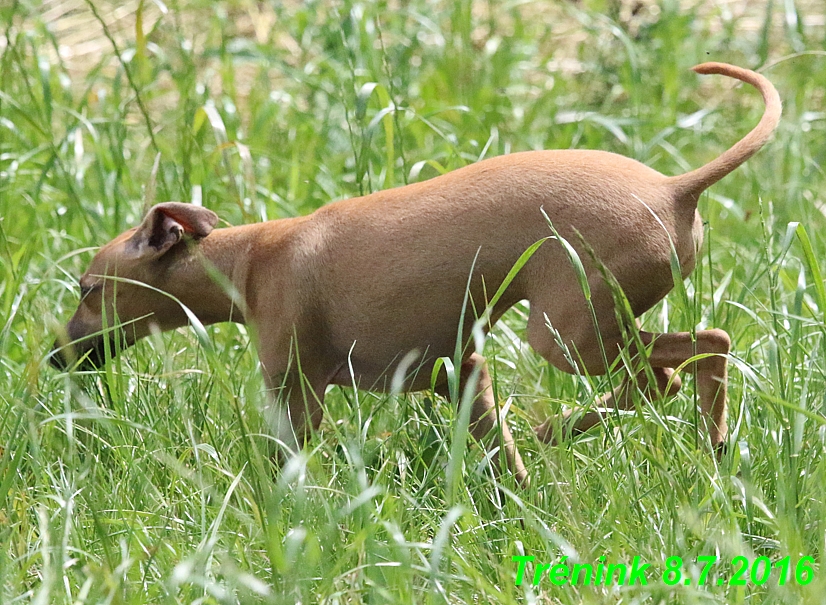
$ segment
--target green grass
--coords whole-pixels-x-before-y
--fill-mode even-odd
[[[244,1],[144,3],[120,21],[112,15],[115,5],[78,2],[63,19],[80,18],[88,36],[59,54],[63,35],[37,1],[9,1],[0,6],[0,555],[0,603],[821,603],[826,581],[821,563],[826,532],[826,248],[824,208],[826,149],[826,32],[817,2],[734,3],[644,6],[636,15],[623,2],[482,2],[276,3],[275,8]],[[643,318],[649,330],[723,327],[733,338],[729,389],[731,438],[728,453],[718,465],[696,441],[693,382],[688,376],[681,394],[561,447],[537,444],[529,426],[568,404],[589,405],[608,384],[607,378],[572,377],[552,369],[523,343],[526,309],[517,306],[497,327],[486,345],[499,400],[512,403],[508,416],[534,483],[520,492],[508,481],[498,490],[477,444],[467,448],[455,493],[446,481],[457,413],[448,403],[427,393],[391,396],[337,388],[329,392],[323,427],[306,452],[278,472],[269,461],[271,446],[260,411],[264,389],[247,332],[229,324],[209,328],[211,348],[204,348],[190,329],[143,341],[100,375],[67,376],[44,362],[58,327],[78,302],[77,279],[96,247],[139,220],[145,202],[198,198],[232,224],[304,214],[334,200],[424,179],[492,155],[537,148],[594,148],[623,153],[670,175],[702,165],[736,141],[757,122],[763,108],[755,92],[715,76],[698,77],[687,68],[708,59],[759,68],[776,83],[786,108],[775,139],[757,156],[702,197],[700,208],[707,225],[703,255],[685,287]],[[516,586],[513,556],[525,553],[544,561],[631,563],[635,556],[652,565],[647,587]],[[735,556],[817,559],[812,583],[780,586],[776,571],[763,586],[715,586]],[[660,578],[669,556],[680,556],[698,579],[697,556],[719,556],[708,587],[667,586]],[[86,55],[80,41],[97,44]]]

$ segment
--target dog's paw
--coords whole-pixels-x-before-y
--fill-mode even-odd
[[[557,446],[564,442],[569,440],[573,435],[570,425],[570,420],[571,412],[567,409],[563,414],[552,416],[541,424],[534,427],[533,429],[538,439],[542,442],[552,447]]]
[[[724,437],[723,440],[716,443],[713,446],[715,456],[718,462],[721,462],[726,456],[728,452],[729,447],[728,442]]]
[[[534,432],[538,440],[549,445],[555,445],[554,429],[553,424],[553,419],[549,419],[539,425],[533,427]]]

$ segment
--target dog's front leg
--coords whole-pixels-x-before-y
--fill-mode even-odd
[[[289,371],[285,373],[273,376],[268,381],[267,405],[265,416],[272,434],[278,441],[281,448],[287,457],[301,450],[310,439],[314,431],[318,430],[323,416],[323,399],[326,385],[315,385],[306,377],[295,371]]]
[[[280,339],[274,334],[262,334],[259,343],[259,356],[267,390],[267,398],[264,415],[272,435],[278,441],[280,453],[279,457],[282,461],[300,450],[319,427],[323,416],[323,402],[329,374],[322,371],[311,361],[314,357],[308,354],[299,358],[296,354],[292,339]]]
[[[497,416],[497,408],[493,392],[492,383],[484,356],[475,353],[462,364],[460,372],[460,383],[463,387],[470,378],[475,368],[479,366],[480,372],[476,382],[470,420],[470,433],[476,440],[485,445],[488,450],[499,447],[499,451],[493,458],[495,471],[498,473],[501,467],[500,453],[504,451],[507,468],[514,476],[521,487],[528,487],[530,483],[529,477],[508,426],[504,419],[499,423]],[[436,386],[437,393],[443,396],[449,396],[449,390],[446,382]],[[501,433],[501,443],[498,437]]]

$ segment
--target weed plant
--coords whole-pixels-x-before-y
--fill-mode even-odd
[[[826,239],[823,235],[826,150],[826,34],[821,3],[803,0],[779,2],[522,2],[457,0],[254,2],[190,0],[141,2],[4,0],[0,8],[0,599],[4,603],[410,603],[823,603],[826,578],[821,562],[826,544]],[[637,409],[574,441],[553,448],[538,443],[529,427],[568,406],[590,406],[608,386],[608,378],[563,375],[525,345],[526,307],[517,305],[497,326],[486,344],[498,401],[502,401],[533,482],[520,492],[508,477],[498,485],[478,444],[450,454],[457,435],[456,407],[430,393],[383,395],[342,388],[330,389],[322,427],[307,450],[278,471],[269,460],[270,442],[262,416],[263,386],[250,337],[242,326],[213,325],[204,343],[186,329],[140,342],[99,373],[60,373],[47,365],[51,343],[78,301],[77,280],[96,246],[138,222],[147,203],[170,200],[199,201],[233,224],[306,214],[338,199],[419,181],[491,156],[529,149],[600,149],[628,155],[667,174],[678,174],[711,160],[754,127],[764,108],[756,92],[719,76],[699,77],[688,68],[709,59],[761,69],[779,88],[786,112],[772,143],[700,199],[707,237],[692,277],[642,320],[647,330],[680,331],[719,326],[731,334],[729,448],[718,463],[697,431],[693,380],[672,400],[647,402],[637,393]],[[528,554],[540,562],[631,563],[635,556],[652,565],[646,586],[517,584],[514,556]],[[764,584],[729,585],[736,556],[817,560],[810,583],[780,582],[776,569]],[[680,556],[690,585],[663,582],[666,557]],[[698,587],[702,555],[720,557],[704,587]],[[611,377],[616,384],[626,370],[621,362]]]

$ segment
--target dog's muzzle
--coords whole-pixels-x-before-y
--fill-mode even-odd
[[[81,371],[91,371],[101,368],[105,363],[105,350],[103,338],[98,336],[64,344],[59,340],[54,343],[49,360],[52,366],[61,370],[67,370],[71,368]],[[115,348],[112,340],[110,351],[114,354]]]
[[[81,371],[93,371],[105,365],[106,358],[105,351],[107,338],[111,356],[115,356],[117,352],[115,335],[120,333],[119,330],[108,330],[102,333],[100,326],[97,322],[88,323],[76,314],[65,326],[65,332],[58,336],[53,346],[49,360],[52,366],[62,370],[75,369]],[[120,341],[125,348],[125,335]]]

